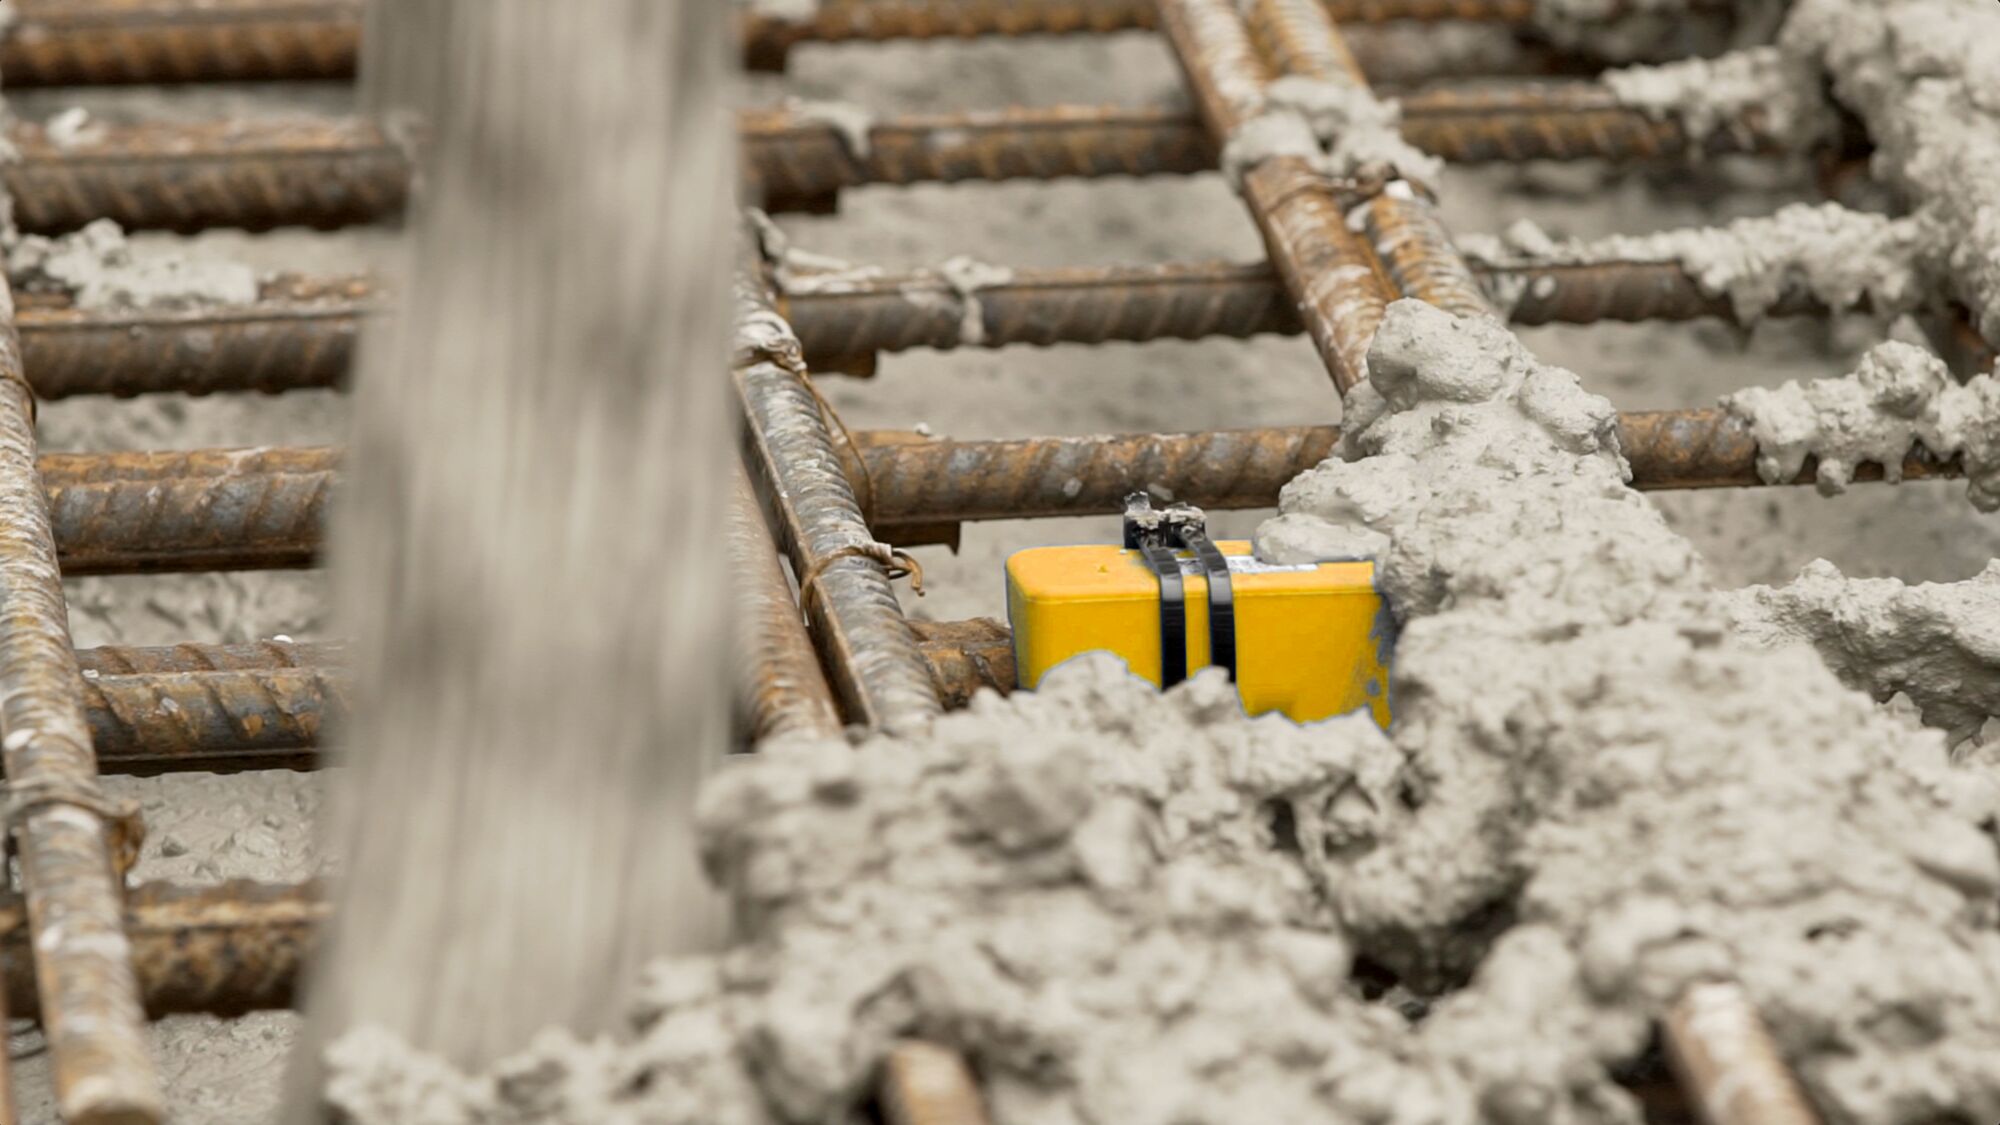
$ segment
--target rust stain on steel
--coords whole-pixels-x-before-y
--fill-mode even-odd
[[[738,688],[744,697],[751,740],[755,741],[782,734],[833,735],[841,729],[838,712],[818,656],[805,629],[803,616],[780,564],[775,543],[746,483],[739,476],[734,482],[728,529],[730,558],[741,607]]]
[[[24,297],[18,318],[25,365],[38,398],[53,399],[86,394],[125,396],[164,391],[192,394],[250,391],[273,393],[291,389],[339,387],[348,372],[363,319],[380,305],[378,288],[366,277],[311,278],[285,276],[265,282],[256,304],[156,310],[76,309],[65,300]]]
[[[86,0],[13,0],[14,18],[0,44],[0,68],[8,87],[92,84],[343,78],[353,75],[361,31],[363,0]]]
[[[933,680],[947,709],[958,709],[966,706],[980,689],[990,689],[1004,696],[1016,689],[1017,667],[1010,629],[1004,623],[990,618],[975,618],[956,622],[911,622],[931,670]]]
[[[123,933],[132,951],[138,988],[148,1015],[199,1013],[233,1016],[256,1010],[284,1009],[293,1005],[299,980],[331,907],[318,883],[279,885],[238,880],[212,886],[188,887],[158,883],[140,885],[127,893],[122,916]],[[33,1016],[39,1013],[33,980],[26,968],[28,955],[17,912],[0,947],[0,963],[5,963],[5,998],[12,1015]]]
[[[1739,984],[1707,981],[1691,986],[1672,1007],[1663,1027],[1667,1054],[1706,1125],[1818,1125],[1820,1118],[1810,1106],[1762,1020]]]
[[[17,222],[28,233],[61,233],[100,218],[113,218],[126,227],[191,231],[220,226],[260,230],[292,224],[326,228],[380,220],[399,215],[407,199],[410,168],[405,153],[370,122],[353,118],[311,118],[291,121],[230,120],[192,124],[103,125],[88,141],[58,146],[39,125],[17,124],[8,131],[21,160],[0,166],[0,180],[13,198]]]
[[[82,681],[70,638],[47,498],[37,477],[32,395],[23,376],[10,290],[0,279],[0,753],[14,801],[11,817],[32,940],[34,970],[50,1047],[59,1111],[70,1122],[160,1122],[165,1114],[157,1077],[150,1061],[131,958],[119,915],[121,889],[81,697]]]
[[[773,308],[752,232],[746,231],[736,282],[739,334],[756,325],[753,348],[740,348],[731,378],[744,427],[745,453],[753,487],[769,518],[776,539],[802,583],[817,573],[816,597],[810,600],[809,623],[837,692],[853,722],[898,731],[922,727],[943,710],[896,594],[880,561],[848,553],[876,543],[834,441],[824,405],[810,383],[797,341]]]
[[[988,1125],[989,1118],[978,1085],[964,1056],[954,1049],[926,1041],[906,1040],[895,1044],[888,1052],[881,1081],[881,1098],[888,1125]]]
[[[65,575],[221,569],[272,569],[310,566],[318,552],[338,451],[330,448],[281,447],[226,450],[45,455],[38,461]]]

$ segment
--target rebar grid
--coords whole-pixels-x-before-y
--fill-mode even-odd
[[[1367,341],[1387,299],[1412,294],[1462,314],[1491,314],[1490,289],[1510,293],[1517,324],[1734,315],[1673,263],[1595,263],[1517,271],[1469,268],[1430,213],[1426,190],[1370,194],[1279,158],[1249,170],[1243,188],[1276,265],[1019,272],[1013,281],[964,295],[924,273],[785,292],[774,311],[759,268],[746,269],[745,313],[790,316],[803,340],[740,358],[734,377],[746,418],[746,457],[766,512],[739,507],[731,541],[759,629],[747,658],[752,731],[831,733],[837,725],[827,670],[850,717],[896,730],[1014,679],[1010,636],[998,622],[905,622],[877,561],[839,555],[876,537],[949,534],[957,521],[1116,512],[1135,487],[1216,508],[1269,506],[1284,482],[1329,455],[1339,434],[1329,427],[994,442],[836,440],[805,366],[865,368],[875,351],[960,346],[970,300],[989,346],[1308,331],[1343,388],[1364,376]],[[320,722],[346,708],[338,646],[265,645],[93,650],[61,658],[20,622],[46,626],[57,551],[65,574],[310,564],[337,450],[33,456],[29,402],[11,337],[0,344],[9,397],[0,408],[0,709],[10,779],[23,758],[77,781],[79,714],[110,770],[312,768]],[[1281,74],[1366,85],[1329,19],[1525,19],[1523,0],[1256,0],[1246,21],[1232,0],[826,0],[812,21],[746,20],[748,56],[778,63],[797,42],[1084,31],[1165,25],[1204,115],[1069,108],[879,121],[862,156],[830,126],[775,114],[745,115],[746,176],[778,204],[817,205],[853,184],[1200,171],[1216,167],[1217,137],[1254,112],[1260,86]],[[101,1120],[128,1095],[137,1121],[157,1119],[157,1093],[142,1054],[132,1055],[135,979],[149,1013],[283,1007],[326,907],[314,887],[139,888],[120,921],[98,901],[108,866],[98,813],[83,810],[97,854],[77,837],[58,892],[92,906],[90,935],[128,938],[137,965],[33,945],[52,1038],[101,1011],[114,1017],[56,1051],[66,1119]],[[398,213],[408,191],[404,153],[363,122],[116,130],[69,147],[24,130],[22,164],[0,170],[29,230],[61,231],[100,217],[171,229],[363,222]],[[286,279],[244,308],[113,314],[24,297],[19,340],[43,396],[337,386],[375,292],[366,281]],[[21,22],[0,47],[9,81],[145,81],[345,74],[353,66],[358,0],[23,0]],[[1407,138],[1457,161],[1650,157],[1686,151],[1685,131],[1621,105],[1595,83],[1431,92],[1405,101]],[[1718,1120],[1811,1121],[1747,1000],[1687,995],[1665,1027],[1688,1086]],[[1756,443],[1743,422],[1711,410],[1621,415],[1620,436],[1639,488],[1754,486]],[[883,1105],[911,1122],[973,1121],[978,1091],[957,1055],[917,1043],[897,1056],[955,1076],[935,1103],[892,1058]],[[64,737],[54,753],[23,740],[17,680],[44,694]],[[41,1012],[16,912],[4,996],[15,1015]],[[1709,151],[1776,151],[1756,112],[1714,132]],[[18,543],[8,513],[41,504],[22,479],[39,464],[49,509]],[[819,592],[802,613],[775,555],[780,548]],[[1955,475],[1960,466],[1919,452],[1900,468],[1909,477]],[[1936,331],[1976,356],[1993,353],[1945,316]],[[37,899],[24,839],[28,929],[51,926]],[[77,806],[29,809],[24,837]],[[1802,291],[1779,300],[1779,314],[1820,311]]]

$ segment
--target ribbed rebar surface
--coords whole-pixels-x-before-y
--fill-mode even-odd
[[[284,448],[44,455],[39,462],[65,575],[166,571],[291,568],[311,565],[319,547],[338,451],[327,448]]]
[[[13,19],[0,43],[0,71],[9,87],[92,84],[338,78],[353,75],[361,30],[362,0],[12,0]]]
[[[182,645],[165,648],[111,647],[79,650],[86,713],[102,772],[139,775],[196,770],[222,772],[258,769],[312,769],[318,764],[316,750],[326,723],[344,716],[348,706],[347,683],[338,645],[273,642],[236,645]]]
[[[747,485],[739,479],[734,484],[735,499],[729,518],[729,552],[739,604],[738,685],[753,741],[781,735],[830,735],[840,731],[840,719],[826,677],[805,628],[803,616],[779,560],[776,545]]]
[[[101,791],[81,697],[82,681],[71,643],[48,501],[37,475],[32,396],[22,372],[10,287],[0,277],[0,756],[4,756],[13,834],[25,893],[35,972],[52,1059],[58,1108],[67,1122],[157,1123],[165,1116],[157,1076],[149,1058],[131,956],[120,918],[120,870],[111,848],[113,818]]]
[[[30,233],[61,233],[105,217],[128,227],[189,232],[221,226],[261,230],[289,224],[331,228],[397,216],[406,202],[410,167],[404,152],[371,123],[356,119],[318,118],[295,121],[230,120],[196,124],[103,125],[75,143],[57,143],[38,125],[18,124],[9,131],[21,159],[0,166],[0,179],[12,197],[19,227]]]
[[[319,930],[332,910],[318,884],[265,884],[238,880],[211,886],[189,887],[157,883],[139,885],[126,893],[122,918],[123,934],[132,951],[138,989],[149,1016],[205,1012],[225,1016],[290,1007]],[[16,919],[0,948],[0,963],[4,963],[7,1004],[12,1015],[33,1017],[41,1012],[32,979],[25,970],[25,942]]]
[[[281,277],[265,282],[256,304],[167,309],[78,309],[61,300],[25,298],[19,319],[25,365],[38,398],[51,399],[88,394],[127,396],[164,390],[199,395],[220,392],[272,392],[339,386],[349,369],[363,318],[379,305],[379,289],[367,278]]]

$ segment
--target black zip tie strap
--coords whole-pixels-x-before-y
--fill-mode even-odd
[[[1236,619],[1234,610],[1232,577],[1227,559],[1203,530],[1183,526],[1180,536],[1182,542],[1194,555],[1206,574],[1211,666],[1223,668],[1232,683],[1237,679]]]
[[[1159,624],[1161,652],[1161,688],[1170,688],[1184,681],[1187,675],[1185,591],[1179,560],[1171,549],[1155,541],[1142,541],[1138,549],[1157,577],[1160,588]]]

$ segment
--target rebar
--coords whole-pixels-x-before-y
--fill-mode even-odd
[[[1017,669],[1011,631],[1005,624],[988,617],[949,622],[911,621],[944,706],[952,711],[966,706],[980,689],[990,689],[1004,696],[1016,688]]]
[[[354,76],[362,30],[360,0],[17,0],[18,13],[0,45],[0,66],[9,86],[334,79]],[[799,44],[1112,32],[1153,27],[1152,0],[842,0],[820,4],[804,19],[751,11],[743,18],[743,61],[754,70],[782,70],[791,49]],[[1331,11],[1341,22],[1462,21],[1513,24],[1525,23],[1532,11],[1530,0],[1328,0]]]
[[[729,525],[729,550],[739,601],[739,657],[742,663],[737,688],[743,699],[749,737],[755,742],[773,736],[795,734],[826,736],[839,732],[840,720],[824,673],[804,626],[804,620],[783,570],[769,528],[746,483],[739,477],[734,483]]]
[[[290,224],[329,229],[393,218],[406,206],[411,165],[405,150],[367,120],[310,117],[292,121],[236,120],[190,124],[102,125],[80,140],[57,143],[39,125],[15,124],[9,134],[22,159],[0,166],[0,178],[14,199],[19,227],[29,233],[61,233],[107,217],[129,228],[190,232],[217,226],[261,230]],[[1193,115],[1174,110],[1060,106],[881,119],[870,130],[866,153],[854,153],[837,128],[781,109],[745,112],[740,137],[746,176],[772,208],[802,207],[861,184],[1194,173],[1216,168],[1216,149]],[[1426,91],[1405,101],[1405,135],[1417,146],[1454,161],[1647,157],[1681,152],[1687,140],[1679,125],[1630,108],[1598,104],[1610,95],[1592,84],[1543,84],[1512,92]],[[1772,149],[1777,143],[1747,118],[1744,125],[1716,130],[1711,146],[1720,151]]]
[[[159,883],[142,884],[127,892],[122,913],[123,939],[131,948],[139,995],[150,1016],[196,1013],[233,1016],[259,1010],[283,1010],[293,1005],[299,980],[331,907],[318,883],[279,885],[237,880],[210,886],[188,887]],[[5,1001],[12,1015],[32,1017],[41,1014],[17,913],[5,924],[6,938],[0,942],[0,961],[5,963]]]
[[[43,455],[38,463],[65,576],[165,571],[297,568],[311,565],[320,545],[321,527],[333,483],[338,451],[331,448],[289,447],[243,449]]]
[[[919,348],[949,349],[966,346],[964,301],[975,304],[981,331],[974,346],[1089,344],[1301,333],[1298,313],[1268,264],[1206,263],[1012,270],[1009,280],[962,294],[939,270],[900,272],[860,269],[816,281],[808,274],[781,295],[780,302],[816,370],[852,357]],[[1735,320],[1735,308],[1726,295],[1711,295],[1677,262],[1605,261],[1588,263],[1487,266],[1473,262],[1471,271],[1489,293],[1502,296],[1514,324],[1678,321],[1708,318]],[[1765,316],[1821,314],[1827,310],[1804,286],[1786,290]]]
[[[1284,484],[1332,455],[1339,439],[1336,426],[1316,426],[1152,434],[870,445],[862,434],[863,456],[874,484],[872,522],[886,531],[899,524],[1112,514],[1123,511],[1123,498],[1136,490],[1214,510],[1273,507]],[[1720,409],[1620,414],[1619,437],[1637,489],[1656,490],[1762,486],[1756,467],[1757,443],[1747,424]],[[1901,464],[1906,480],[1963,475],[1959,460],[1937,458],[1920,449]],[[1855,472],[1856,481],[1883,480],[1882,466],[1864,463]],[[1810,484],[1815,479],[1816,461],[1810,458],[1791,484]]]
[[[1632,469],[1634,487],[1644,490],[1671,490],[1748,487],[1766,484],[1756,471],[1758,444],[1748,423],[1725,410],[1713,409],[1622,413],[1619,418],[1620,445]],[[1959,477],[1964,473],[1959,457],[1938,458],[1920,446],[1899,466],[1903,480]],[[1885,474],[1881,464],[1869,462],[1856,466],[1852,479],[1858,482],[1883,481]],[[1809,485],[1816,480],[1817,459],[1809,456],[1800,472],[1786,484]]]
[[[807,277],[779,297],[780,311],[792,322],[813,370],[840,373],[878,352],[964,346],[962,300],[976,302],[983,329],[976,346],[1088,344],[1302,332],[1298,317],[1268,264],[1208,263],[1014,270],[1011,280],[962,295],[939,271],[854,271],[822,285]],[[265,392],[342,386],[363,321],[381,306],[381,288],[369,278],[283,276],[266,281],[256,304],[151,310],[79,309],[56,295],[23,294],[18,323],[30,382],[42,400],[89,394]],[[1677,262],[1607,261],[1567,264],[1472,266],[1488,293],[1505,294],[1512,322],[1523,325],[1736,317],[1727,295],[1710,295]],[[1826,308],[1803,286],[1784,292],[1766,316],[1823,314]],[[1961,315],[1954,328],[1975,343]]]
[[[26,369],[38,399],[90,394],[125,396],[164,391],[201,395],[219,392],[274,392],[339,386],[349,369],[363,318],[380,306],[379,288],[367,278],[282,276],[263,282],[257,303],[157,309],[76,308],[66,300],[23,294],[19,325]]]
[[[221,226],[260,230],[291,224],[327,228],[386,219],[400,213],[407,199],[410,165],[405,153],[373,124],[358,119],[310,118],[291,121],[230,120],[192,124],[100,125],[84,137],[59,144],[40,125],[16,124],[8,131],[21,159],[0,165],[0,180],[13,200],[18,226],[29,233],[62,233],[104,217],[126,226],[187,232]]]
[[[779,210],[823,201],[845,188],[874,184],[1177,174],[1216,169],[1218,151],[1199,119],[1183,110],[1056,106],[883,118],[870,127],[866,152],[856,153],[840,130],[824,121],[777,108],[743,114],[742,148],[747,181],[759,186],[768,205]],[[1479,90],[1425,90],[1402,100],[1404,137],[1418,148],[1455,163],[1516,162],[1530,160],[1655,159],[1687,152],[1688,136],[1679,122],[1619,104],[1608,88],[1594,82],[1565,82]],[[1758,112],[1708,135],[1704,152],[1782,152],[1784,140],[1771,134]]]
[[[732,380],[745,426],[745,451],[753,485],[800,583],[808,619],[848,718],[869,727],[903,731],[923,726],[943,710],[917,646],[833,439],[823,401],[811,384],[795,336],[773,309],[753,233],[747,231],[736,283],[739,344]]]
[[[91,84],[342,78],[353,75],[361,30],[361,0],[81,0],[14,0],[15,14],[0,43],[0,68],[8,87]]]
[[[326,723],[344,718],[348,709],[348,683],[339,646],[274,642],[237,645],[182,645],[169,648],[112,647],[80,650],[77,654],[84,681],[83,702],[102,772],[141,775],[188,771],[225,772],[268,769],[310,770],[319,764],[316,751]]]
[[[1820,1119],[1810,1107],[1757,1012],[1739,984],[1706,981],[1692,986],[1680,997],[1664,1023],[1664,1039],[1669,1057],[1706,1125],[1817,1125]]]
[[[37,476],[32,394],[23,375],[10,287],[0,278],[0,752],[8,781],[7,826],[15,840],[59,1111],[68,1123],[158,1123],[165,1115],[157,1076],[149,1059],[132,959],[119,914],[122,870],[112,852],[113,833],[129,828],[97,784],[97,770],[81,700],[82,678],[73,652],[47,497]]]

